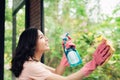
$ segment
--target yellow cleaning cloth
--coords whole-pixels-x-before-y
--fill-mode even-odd
[[[108,61],[112,56],[115,51],[115,50],[112,45],[112,43],[105,38],[103,37],[104,40],[106,40],[107,45],[111,46],[110,47],[110,51],[109,49],[110,55],[105,61],[102,65],[103,65],[108,62]]]

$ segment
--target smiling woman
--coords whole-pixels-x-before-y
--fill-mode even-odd
[[[43,52],[44,54],[44,51],[49,50],[48,41],[47,36],[46,38],[40,30],[38,30],[38,37],[37,41],[36,46],[35,56],[34,56],[39,62],[40,60]]]
[[[97,67],[98,66],[102,65],[105,61],[110,55],[109,51],[110,49],[110,45],[109,47],[104,39],[101,44],[98,47],[94,53],[93,58],[93,59],[86,64],[79,70],[75,73],[65,77],[59,75],[62,75],[66,67],[69,66],[68,62],[64,54],[63,56],[60,63],[56,69],[55,69],[44,64],[40,62],[41,57],[44,53],[45,51],[49,50],[48,40],[39,29],[33,28],[29,28],[22,32],[19,39],[18,44],[14,53],[14,57],[13,55],[11,70],[16,77],[18,77],[19,80],[81,80],[85,77],[92,73]],[[71,40],[67,41],[66,42],[67,45],[64,46],[73,46],[73,44]]]

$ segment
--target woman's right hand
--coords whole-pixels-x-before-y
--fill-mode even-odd
[[[94,71],[97,67],[98,66],[102,65],[110,55],[109,49],[110,51],[110,46],[108,45],[107,44],[105,40],[103,40],[101,44],[98,46],[96,50],[93,54],[93,59],[84,65],[84,66],[81,70],[81,72],[85,75],[83,76],[87,76]]]
[[[109,52],[110,48],[109,44],[108,46],[106,40],[103,40],[102,42],[97,48],[93,55],[93,59],[95,60],[97,66],[99,66],[103,64],[110,55],[112,53]]]

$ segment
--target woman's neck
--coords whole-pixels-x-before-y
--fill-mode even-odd
[[[40,61],[42,56],[43,52],[36,52],[34,56],[34,58],[38,61]]]

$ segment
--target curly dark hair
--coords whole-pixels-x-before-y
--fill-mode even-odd
[[[11,62],[11,70],[13,74],[17,77],[19,77],[23,69],[23,66],[24,62],[29,60],[29,58],[32,58],[32,60],[34,55],[36,44],[36,43],[38,36],[38,29],[34,28],[30,28],[28,29],[27,29],[24,31],[23,32],[20,36],[18,43],[18,44],[14,53],[13,58]]]

